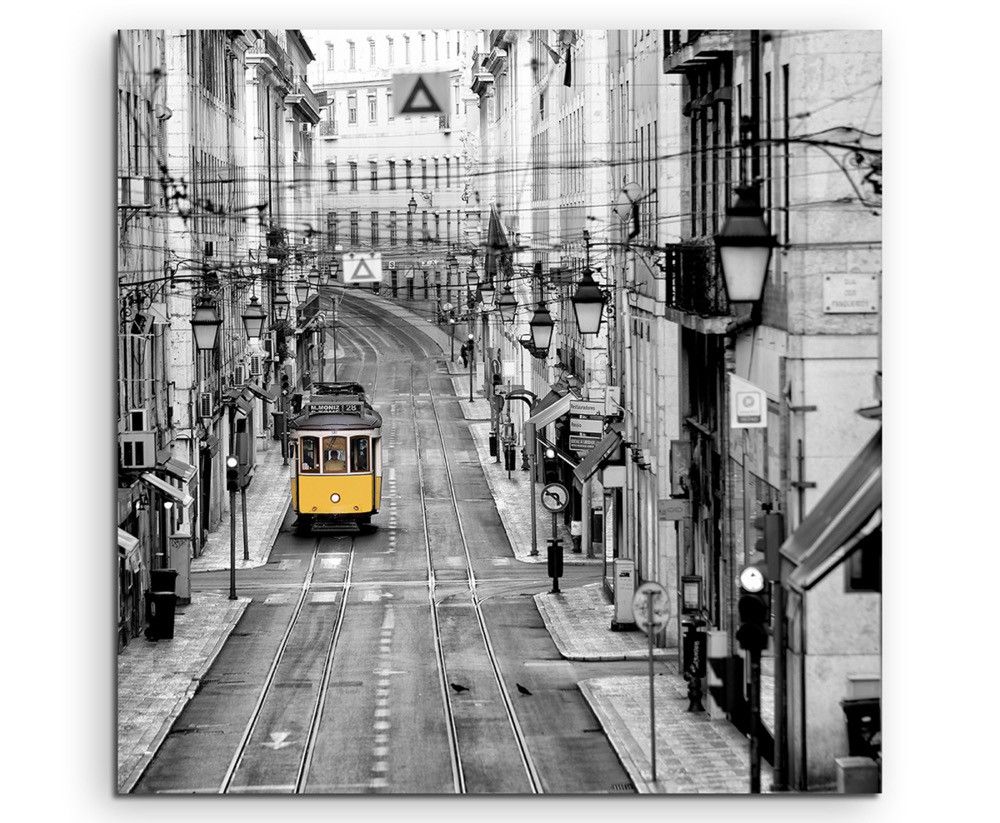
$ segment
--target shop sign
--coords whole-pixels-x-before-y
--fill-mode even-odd
[[[661,498],[657,502],[657,515],[659,520],[664,521],[677,521],[690,517],[690,502],[686,499]]]

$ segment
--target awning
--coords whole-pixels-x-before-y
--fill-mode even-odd
[[[788,585],[801,592],[811,589],[850,556],[864,538],[880,525],[881,493],[881,428],[847,467],[781,548],[780,554],[797,566],[788,577]]]
[[[535,426],[538,431],[569,412],[571,402],[578,399],[573,395],[568,393],[560,397],[551,391],[538,405],[529,418],[524,422]],[[550,402],[551,397],[556,398]]]
[[[604,436],[583,458],[580,463],[574,470],[574,478],[582,484],[590,479],[618,449],[622,441],[620,423],[611,425]]]
[[[167,472],[187,484],[197,473],[196,467],[176,457],[171,457],[157,466],[157,469]]]
[[[126,555],[130,554],[138,548],[139,540],[125,530],[117,528],[117,546],[124,551]]]
[[[194,502],[194,498],[182,490],[175,487],[151,473],[147,472],[140,476],[142,480],[167,495],[178,503],[183,507],[187,507]]]
[[[245,388],[249,390],[253,395],[262,400],[270,402],[274,402],[276,393],[276,387],[274,392],[265,391],[265,390],[253,383],[248,383]]]

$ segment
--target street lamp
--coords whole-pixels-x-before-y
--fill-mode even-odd
[[[473,385],[475,368],[474,351],[474,334],[470,332],[467,336],[469,367],[469,400],[470,404],[473,403]]]
[[[272,302],[276,320],[282,321],[287,320],[290,306],[290,300],[283,286],[280,286]]]
[[[506,324],[511,323],[515,317],[518,303],[509,283],[497,300],[497,305],[502,321]]]
[[[496,290],[492,281],[487,281],[487,282],[479,284],[479,295],[484,308],[491,307],[495,297]]]
[[[727,295],[730,302],[755,302],[761,299],[765,279],[772,251],[777,242],[763,219],[763,210],[760,205],[756,185],[749,184],[736,187],[736,203],[726,211],[726,218],[721,230],[714,238],[719,253]]]
[[[540,302],[529,324],[532,341],[536,351],[546,356],[551,342],[554,325],[551,315],[544,303]]]
[[[408,205],[408,213],[411,215],[415,215],[417,210],[417,203],[414,196],[411,195]]]
[[[473,259],[467,274],[467,284],[470,289],[476,287],[479,282],[479,274],[474,261]]]
[[[215,304],[208,297],[201,297],[199,301],[191,321],[191,325],[194,332],[196,346],[199,351],[210,351],[215,349],[221,321]]]
[[[605,295],[594,279],[592,271],[589,267],[584,269],[583,277],[571,301],[573,305],[578,328],[581,334],[597,334],[600,328],[605,300]]]
[[[454,361],[454,344],[455,330],[456,320],[454,316],[449,317],[449,321],[451,332],[451,357],[450,357],[452,364]]]
[[[316,265],[312,265],[308,278],[310,286],[318,292],[320,284],[320,274]]]
[[[266,318],[266,314],[263,309],[257,296],[253,295],[250,300],[249,304],[243,314],[242,318],[246,333],[248,338],[260,338]]]
[[[303,275],[299,275],[299,277],[294,288],[295,289],[296,299],[298,304],[303,304],[308,300],[310,292],[310,286],[308,280]]]

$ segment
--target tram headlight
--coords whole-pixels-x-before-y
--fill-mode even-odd
[[[335,503],[335,504],[340,502],[341,498],[341,496],[337,493],[333,493],[330,497],[331,502]]]

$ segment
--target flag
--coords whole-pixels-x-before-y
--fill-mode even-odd
[[[568,87],[572,85],[572,76],[571,53],[571,47],[567,45],[566,54],[566,67],[563,85]]]

